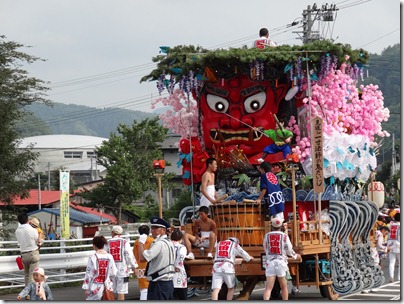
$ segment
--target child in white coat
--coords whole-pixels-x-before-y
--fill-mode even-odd
[[[33,272],[33,276],[34,282],[29,283],[19,294],[17,297],[17,300],[20,300],[28,296],[29,296],[30,300],[53,300],[53,296],[49,286],[46,282],[46,278],[45,273],[43,268],[36,267]]]

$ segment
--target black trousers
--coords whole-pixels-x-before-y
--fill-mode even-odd
[[[187,300],[187,288],[174,288],[173,299],[176,300]]]
[[[149,282],[147,298],[147,300],[172,300],[173,298],[173,294],[174,288],[172,280],[168,280],[170,281],[163,281]]]

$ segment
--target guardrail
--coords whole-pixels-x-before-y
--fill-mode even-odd
[[[83,281],[85,272],[83,269],[87,266],[88,257],[95,252],[92,248],[92,238],[87,238],[83,239],[55,240],[46,240],[40,250],[40,267],[44,268],[47,278],[48,284],[65,283]],[[24,287],[24,271],[17,268],[16,259],[19,255],[20,250],[17,241],[4,241],[0,243],[0,289],[4,289],[12,287]],[[140,234],[129,234],[122,237],[129,239],[133,247],[134,240],[138,238]],[[59,252],[45,253],[56,250]],[[4,255],[5,252],[13,255]]]

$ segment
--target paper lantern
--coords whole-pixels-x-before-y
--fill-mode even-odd
[[[376,181],[374,182],[373,183],[373,190],[372,188],[372,184],[371,182],[368,186],[368,196],[369,200],[374,202],[377,204],[378,208],[382,208],[384,204],[385,196],[385,191],[383,183],[379,182],[380,181]]]

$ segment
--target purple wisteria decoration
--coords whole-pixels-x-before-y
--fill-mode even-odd
[[[164,83],[165,77],[165,75],[163,74],[161,75],[160,75],[156,82],[157,89],[158,89],[159,94],[160,96],[163,90],[164,92],[165,87]]]
[[[304,77],[302,67],[302,60],[301,56],[299,56],[297,62],[296,66],[296,70],[297,84],[301,89],[302,85]]]
[[[335,55],[333,55],[333,62],[334,66],[333,64],[334,69],[337,69],[338,63],[338,57]]]
[[[294,69],[292,68],[288,71],[290,71],[290,81],[293,82],[294,80]]]
[[[255,61],[254,66],[256,72],[255,77],[258,80],[263,80],[264,78],[264,64],[258,61]]]
[[[171,75],[167,86],[167,89],[170,95],[171,94],[174,92],[175,82],[175,76],[173,75]]]

